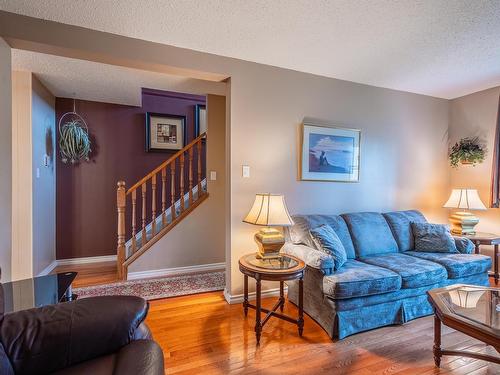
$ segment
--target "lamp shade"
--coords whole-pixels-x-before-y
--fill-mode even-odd
[[[485,292],[485,290],[480,290],[473,288],[464,287],[454,290],[450,290],[449,294],[451,301],[454,305],[464,308],[475,308],[477,305],[481,297]]]
[[[446,208],[467,209],[470,210],[487,210],[486,206],[482,202],[480,198],[476,189],[453,189],[450,197],[443,207]]]
[[[252,207],[246,216],[243,221],[250,224],[266,226],[289,226],[293,225],[293,221],[287,209],[283,195],[267,194],[256,194],[256,197]]]

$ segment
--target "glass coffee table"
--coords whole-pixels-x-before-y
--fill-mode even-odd
[[[0,312],[5,314],[27,309],[49,305],[72,300],[77,298],[72,292],[71,284],[77,276],[77,272],[65,272],[61,273],[48,275],[5,283],[0,284],[0,302],[3,301],[3,306],[0,306]]]
[[[434,335],[434,345],[433,349],[435,365],[439,368],[442,355],[452,355],[468,357],[484,360],[500,364],[500,357],[465,351],[441,349],[441,323],[492,346],[500,353],[500,289],[458,284],[428,291],[429,299],[435,310]]]
[[[254,253],[243,256],[239,261],[239,269],[244,275],[244,296],[243,307],[245,316],[247,316],[248,308],[256,309],[256,320],[255,329],[257,346],[259,344],[263,326],[268,322],[271,317],[275,317],[297,325],[298,329],[299,335],[302,336],[304,324],[303,313],[303,280],[305,267],[305,263],[301,260],[293,256],[282,254],[278,257],[273,259],[258,259]],[[294,280],[299,279],[299,293],[298,318],[291,317],[283,314],[283,309],[285,301],[284,294],[284,281]],[[261,280],[276,281],[280,281],[280,297],[272,309],[266,309],[261,306]],[[253,277],[256,281],[256,305],[250,304],[248,298],[248,277]],[[263,320],[261,318],[261,312],[267,313]],[[279,307],[280,312],[276,312]]]

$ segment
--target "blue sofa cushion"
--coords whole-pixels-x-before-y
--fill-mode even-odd
[[[344,247],[338,236],[332,228],[328,225],[322,225],[319,227],[315,228],[310,231],[312,237],[318,248],[323,251],[330,255],[333,259],[334,263],[334,271],[339,270],[347,260],[347,255]]]
[[[372,255],[386,253],[398,253],[398,246],[393,236],[390,228],[387,222],[380,213],[366,212],[364,213],[352,213],[342,215],[349,229],[356,253],[357,257],[366,257]]]
[[[413,222],[411,224],[415,242],[415,251],[424,252],[458,253],[455,241],[451,235],[448,225],[424,223],[417,223]]]
[[[418,211],[414,210],[409,210],[407,211],[400,211],[384,213],[383,215],[390,227],[394,237],[398,245],[400,252],[408,251],[414,249],[414,238],[411,225],[411,222],[417,222],[426,223],[427,221],[425,217]]]
[[[323,277],[323,293],[333,299],[338,299],[358,297],[378,294],[392,292],[401,288],[401,277],[397,274],[387,269],[371,265],[355,260],[347,260],[341,269],[332,275]]]
[[[492,262],[490,257],[483,255],[476,254],[444,253],[437,253],[409,251],[405,253],[405,254],[434,262],[439,264],[446,268],[449,279],[455,279],[487,272],[491,267]]]
[[[295,244],[303,244],[313,248],[317,248],[311,237],[310,232],[311,229],[324,225],[328,225],[335,231],[342,243],[346,251],[347,256],[350,260],[355,258],[355,253],[354,248],[347,225],[342,217],[338,215],[293,215],[294,224],[292,227],[288,227],[285,229],[289,241]]]
[[[395,254],[389,254],[365,258],[361,258],[360,261],[377,266],[389,269],[402,277],[402,288],[416,288],[441,282],[447,279],[447,272],[445,268],[437,263],[399,253]]]
[[[428,285],[419,288],[403,289],[387,293],[375,295],[343,299],[333,300],[337,311],[343,311],[356,309],[377,304],[400,300],[425,294],[429,290],[440,287],[441,283],[434,284]]]

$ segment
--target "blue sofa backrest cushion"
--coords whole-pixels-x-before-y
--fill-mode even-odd
[[[342,215],[349,229],[357,257],[360,258],[377,254],[394,253],[398,253],[398,246],[396,241],[393,236],[389,225],[382,214],[371,212],[364,212],[362,213],[351,213]]]
[[[351,238],[349,230],[343,218],[338,215],[293,215],[294,225],[285,230],[287,240],[296,244],[302,244],[317,249],[317,248],[311,237],[309,231],[322,225],[329,225],[334,230],[344,246],[348,259],[353,259],[356,257],[354,247]]]
[[[426,223],[427,221],[423,214],[416,210],[409,210],[407,211],[400,211],[384,213],[383,215],[391,228],[392,233],[398,245],[399,251],[403,252],[406,251],[414,250],[415,247],[414,236],[412,231],[411,222]]]

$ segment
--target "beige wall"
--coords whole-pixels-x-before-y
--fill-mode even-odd
[[[447,142],[448,102],[443,100],[378,88],[267,67],[254,65],[242,74],[231,78],[231,206],[232,240],[230,257],[232,268],[231,295],[242,293],[242,279],[237,266],[238,257],[255,249],[252,237],[257,228],[240,222],[252,204],[255,192],[284,193],[290,213],[336,213],[371,210],[376,211],[416,208],[421,209],[432,221],[445,221],[446,217],[441,207],[448,194]],[[306,182],[297,180],[298,137],[297,130],[304,117],[312,117],[337,125],[361,129],[361,146],[360,183]],[[251,165],[251,179],[241,178],[242,164]]]
[[[229,126],[226,130],[229,170],[230,196],[225,200],[229,205],[230,227],[226,237],[226,260],[231,268],[227,286],[229,294],[238,296],[242,291],[242,277],[238,270],[237,262],[241,255],[255,250],[253,235],[257,228],[241,223],[257,192],[266,191],[285,194],[291,213],[336,213],[350,211],[420,208],[434,221],[446,221],[446,213],[441,207],[449,192],[449,170],[447,163],[448,102],[444,100],[378,88],[197,52],[50,22],[10,15],[0,12],[0,35],[8,36],[8,41],[14,46],[112,63],[149,64],[187,71],[208,72],[230,77]],[[312,117],[328,123],[362,129],[361,162],[361,182],[353,184],[297,181],[297,130],[304,117]],[[186,227],[190,230],[171,235],[180,241],[191,235],[196,226]],[[241,178],[241,166],[245,164],[251,166],[251,179]],[[169,251],[157,252],[158,262],[169,257]]]
[[[1,275],[0,282],[11,281],[11,274],[12,218],[12,150],[11,146],[12,132],[12,108],[11,49],[1,37],[0,40],[0,208],[0,261]]]
[[[14,71],[12,75],[12,166],[13,170],[12,185],[13,189],[12,200],[13,207],[12,222],[12,280],[18,279],[29,278],[37,275],[55,260],[55,172],[53,160],[55,147],[55,98],[30,72],[22,71]],[[48,167],[44,167],[44,156],[47,152],[52,154]]]
[[[30,72],[12,72],[12,167],[13,171],[12,178],[12,280],[24,279],[32,277],[33,267],[33,227],[32,204],[32,124],[31,110],[32,100],[32,76]]]
[[[55,201],[56,187],[55,152],[56,147],[55,142],[56,129],[55,118],[55,98],[41,83],[36,77],[32,75],[32,174],[33,178],[32,191],[32,197],[33,205],[32,209],[33,223],[33,274],[37,275],[50,265],[55,259],[56,205]],[[48,155],[48,162],[45,167],[44,155]]]
[[[207,174],[215,170],[218,178],[214,181],[208,179],[207,184],[209,198],[191,213],[168,234],[162,238],[129,268],[129,272],[133,272],[209,264],[225,262],[225,243],[226,232],[225,223],[226,217],[225,212],[226,208],[225,203],[226,176],[225,169],[226,152],[225,143],[226,121],[225,113],[226,109],[225,96],[207,95],[207,121],[208,127],[207,138]]]
[[[485,143],[488,150],[484,163],[474,166],[460,166],[451,170],[450,188],[471,188],[478,189],[482,201],[488,206],[490,202],[491,177],[495,135],[500,92],[500,86],[458,98],[450,101],[450,145],[465,137],[479,136]],[[480,219],[477,229],[481,231],[496,233],[500,233],[500,209],[490,209],[489,210],[474,212]]]

